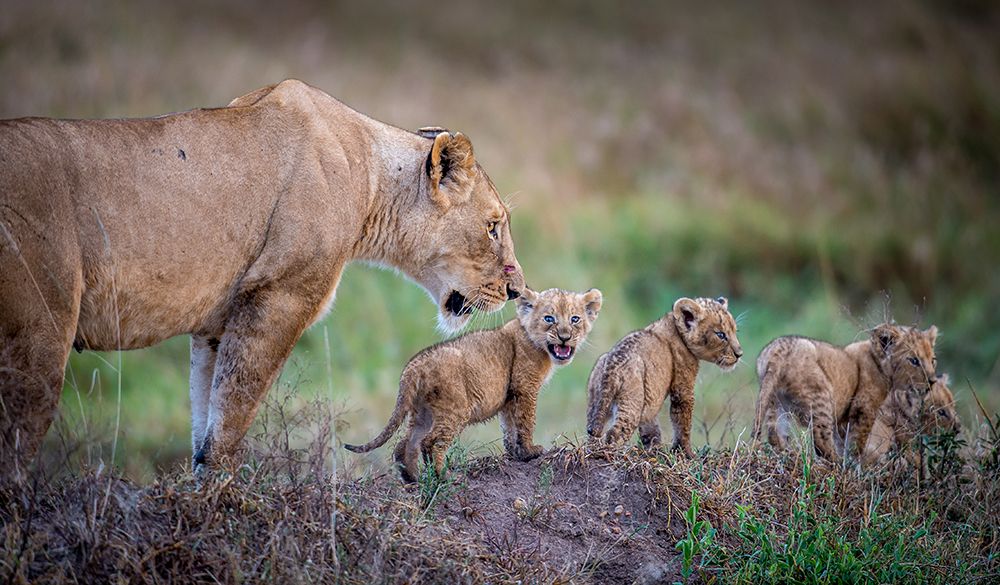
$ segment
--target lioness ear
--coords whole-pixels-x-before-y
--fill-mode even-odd
[[[877,326],[872,333],[872,341],[882,354],[888,354],[898,339],[899,335],[899,331],[897,327],[888,323]]]
[[[517,311],[520,316],[531,312],[533,309],[538,297],[537,293],[534,291],[525,287],[521,292],[520,296],[516,299]]]
[[[602,306],[603,296],[600,290],[592,288],[582,295],[583,300],[587,317],[592,322],[596,319]]]
[[[475,159],[471,142],[460,132],[453,134],[442,132],[435,136],[433,144],[425,164],[425,168],[430,184],[430,194],[435,203],[447,208],[451,203],[460,203],[468,197],[469,191],[468,187],[471,180],[471,172],[475,164]]]
[[[702,317],[702,307],[692,299],[684,297],[677,300],[674,305],[673,310],[675,317],[678,321],[687,331],[691,331],[696,322]]]
[[[946,387],[950,387],[950,377],[948,373],[942,373],[937,375],[937,381]]]
[[[923,332],[932,346],[935,346],[936,338],[938,334],[938,330],[936,326],[932,324],[932,326]]]

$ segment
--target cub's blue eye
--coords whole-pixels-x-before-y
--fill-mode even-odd
[[[580,319],[580,317],[575,315],[571,317],[571,323],[575,324],[579,323]]]
[[[715,332],[719,339],[724,341],[727,340],[727,335],[723,332],[719,331]]]
[[[552,315],[547,315],[543,318],[545,322],[551,324],[555,323],[555,319]]]
[[[918,358],[914,357],[910,357],[908,361],[914,366],[918,366],[920,365],[920,361]]]

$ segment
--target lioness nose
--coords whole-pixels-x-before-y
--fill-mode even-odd
[[[514,289],[507,283],[506,290],[508,300],[512,300],[517,298],[520,296],[520,292]]]

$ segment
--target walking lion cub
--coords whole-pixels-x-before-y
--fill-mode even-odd
[[[643,329],[628,334],[596,362],[588,383],[588,434],[597,440],[602,435],[613,410],[617,409],[615,420],[606,437],[607,443],[618,444],[627,441],[638,427],[642,444],[648,448],[659,444],[661,435],[656,416],[669,393],[670,399],[670,413],[674,434],[672,450],[680,450],[689,457],[695,456],[690,445],[691,420],[694,403],[694,387],[700,360],[712,362],[727,371],[735,367],[743,353],[736,336],[736,323],[729,311],[727,298],[703,299],[681,298],[675,302],[672,311]]]
[[[879,409],[892,389],[924,393],[936,382],[934,346],[938,329],[932,326],[924,332],[916,328],[884,323],[873,330],[869,339],[840,347],[821,341],[795,336],[779,337],[765,347],[756,362],[760,388],[754,427],[754,437],[759,439],[765,431],[770,444],[783,448],[787,439],[790,414],[803,426],[811,425],[815,449],[822,457],[835,462],[841,459],[834,445],[840,437],[844,437],[845,453],[850,449],[849,441],[854,440],[859,452],[863,451]]]
[[[395,446],[394,457],[404,482],[415,482],[418,477],[418,453],[434,465],[436,472],[442,471],[446,451],[457,435],[468,425],[486,421],[499,413],[505,449],[510,456],[519,460],[529,460],[543,454],[544,448],[533,443],[538,392],[556,367],[570,363],[578,346],[583,343],[599,313],[603,294],[595,288],[581,294],[552,288],[539,293],[526,289],[517,300],[517,318],[496,329],[473,332],[423,350],[414,356],[403,370],[396,406],[384,430],[366,445],[344,445],[351,452],[367,452],[385,444],[409,415],[408,435]]]

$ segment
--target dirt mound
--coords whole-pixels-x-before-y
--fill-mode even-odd
[[[466,460],[460,447],[453,450],[451,469],[442,479],[427,474],[417,485],[402,486],[393,472],[338,482],[323,464],[322,449],[277,451],[228,473],[222,472],[200,484],[185,472],[169,474],[150,486],[140,486],[96,469],[58,480],[36,478],[28,485],[0,489],[0,583],[313,583],[670,583],[683,580],[685,570],[693,579],[729,581],[808,580],[829,572],[850,581],[874,577],[893,583],[919,569],[922,581],[964,582],[995,574],[998,542],[994,508],[999,483],[994,471],[981,472],[968,481],[955,473],[914,483],[912,474],[886,477],[843,467],[825,466],[809,458],[755,450],[745,445],[727,450],[707,450],[691,462],[659,451],[615,451],[565,444],[533,462],[521,463],[496,455]],[[687,561],[675,548],[679,541],[692,543],[694,516],[707,527]],[[941,572],[942,562],[957,567],[952,573]]]
[[[438,513],[450,529],[484,546],[522,553],[529,551],[535,555],[549,577],[608,583],[655,583],[676,581],[680,574],[675,544],[684,534],[684,522],[679,504],[687,508],[691,493],[680,488],[673,494],[654,491],[639,473],[606,461],[580,459],[574,450],[562,450],[527,463],[509,461],[499,457],[479,459],[470,463],[459,480],[463,485],[439,508]]]

